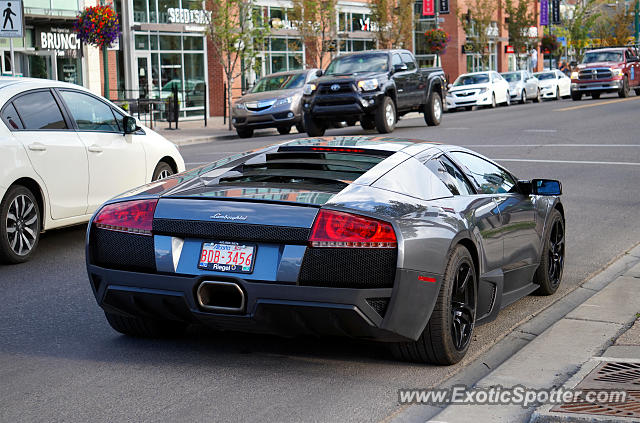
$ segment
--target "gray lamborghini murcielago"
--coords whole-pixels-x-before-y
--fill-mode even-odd
[[[562,280],[565,251],[565,223],[560,182],[546,179],[520,180],[503,167],[470,150],[455,146],[405,139],[363,136],[300,139],[233,156],[130,191],[106,203],[92,218],[87,236],[87,264],[91,287],[111,326],[121,333],[136,336],[159,336],[179,333],[190,323],[200,322],[217,329],[286,335],[306,334],[339,335],[387,342],[397,359],[442,364],[458,363],[467,351],[475,326],[495,319],[500,309],[531,293],[553,295]]]

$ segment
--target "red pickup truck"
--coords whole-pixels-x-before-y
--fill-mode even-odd
[[[571,96],[574,101],[580,100],[583,95],[589,95],[596,100],[603,93],[617,92],[620,98],[628,97],[631,89],[635,90],[636,95],[640,95],[640,62],[638,51],[635,47],[610,47],[590,50],[585,53],[583,60],[571,74]]]

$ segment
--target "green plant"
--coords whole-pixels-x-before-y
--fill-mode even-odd
[[[548,54],[555,55],[559,48],[559,44],[555,35],[545,34],[541,40],[541,48],[543,53]]]

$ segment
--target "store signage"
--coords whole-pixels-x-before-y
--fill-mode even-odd
[[[196,10],[176,8],[167,8],[168,15],[168,19],[169,23],[196,24],[204,25],[210,23],[211,19],[211,11],[201,10]]]
[[[23,9],[21,0],[15,1],[16,0],[4,1],[0,1],[0,9],[2,13],[0,29],[0,37],[17,38],[23,38]]]
[[[560,11],[560,0],[552,0],[552,24],[557,25],[561,24]]]
[[[69,28],[64,28],[52,27],[47,30],[41,30],[37,36],[36,41],[36,46],[44,50],[80,50],[80,41],[77,37],[76,33]]]
[[[514,52],[514,47],[510,45],[506,45],[505,48],[505,53],[509,54],[513,54]]]
[[[540,0],[540,25],[545,26],[549,25],[549,9],[548,0]]]
[[[422,15],[425,16],[432,16],[435,14],[434,5],[434,0],[423,0],[423,6]]]
[[[449,4],[449,0],[440,0],[439,3],[439,13],[442,14],[449,14],[450,12]]]

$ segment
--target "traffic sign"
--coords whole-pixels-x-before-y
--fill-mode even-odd
[[[23,38],[23,13],[22,0],[0,0],[0,10],[2,14],[0,18],[0,37],[17,38]]]

